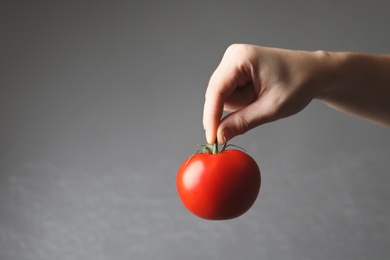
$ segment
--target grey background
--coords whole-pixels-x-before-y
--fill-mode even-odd
[[[232,1],[1,1],[0,9],[0,260],[55,259],[228,259],[390,259],[390,159],[390,130],[340,113],[314,101],[299,115],[260,127],[234,139],[234,143],[243,147],[259,163],[262,173],[262,187],[256,203],[248,213],[237,219],[219,222],[201,220],[192,215],[183,207],[176,194],[175,179],[177,169],[183,160],[197,149],[196,145],[205,141],[201,120],[205,87],[228,45],[238,42],[293,49],[348,51],[388,53],[390,44],[390,1],[253,1]]]

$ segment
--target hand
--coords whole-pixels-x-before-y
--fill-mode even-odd
[[[259,125],[292,115],[300,111],[309,104],[322,87],[331,83],[327,81],[332,77],[323,77],[322,66],[313,66],[314,62],[318,64],[322,62],[322,57],[328,55],[323,52],[308,52],[294,51],[249,45],[236,44],[230,46],[226,51],[220,64],[212,75],[206,92],[203,119],[203,124],[206,131],[206,138],[208,143],[214,143],[217,137],[219,143],[223,143],[237,135],[242,134]],[[223,109],[232,112],[221,120]]]

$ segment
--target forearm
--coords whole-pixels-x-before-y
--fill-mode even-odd
[[[318,93],[316,98],[330,106],[341,111],[358,116],[385,126],[390,126],[390,56],[386,55],[372,55],[366,54],[333,52],[335,53],[327,53],[325,58],[327,61],[324,68],[331,69],[323,73],[325,73],[333,78],[329,85],[325,85]]]

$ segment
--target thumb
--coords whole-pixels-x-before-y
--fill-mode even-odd
[[[252,129],[262,124],[272,121],[270,116],[264,113],[263,114],[259,104],[255,102],[241,109],[231,113],[224,117],[220,123],[218,127],[217,134],[218,142],[222,144],[230,140],[236,136],[243,134]]]

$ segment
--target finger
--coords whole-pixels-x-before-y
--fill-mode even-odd
[[[210,79],[209,84],[206,91],[204,108],[203,115],[203,125],[206,132],[206,139],[208,143],[214,143],[216,139],[217,129],[223,112],[224,104],[226,97],[231,94],[234,90],[236,86],[235,72],[233,67],[229,66],[225,66],[222,61],[221,63],[214,73]]]
[[[223,112],[224,108],[224,104],[227,97],[229,95],[234,91],[235,85],[235,79],[232,77],[233,73],[225,69],[221,72],[217,71],[213,74],[206,92],[204,108],[203,115],[203,122],[204,128],[206,132],[206,139],[209,144],[214,143],[216,139],[218,125],[219,125]],[[229,75],[231,76],[222,77],[223,74]]]
[[[267,112],[264,106],[262,106],[261,102],[255,102],[241,109],[231,113],[226,116],[220,123],[217,130],[217,138],[219,143],[223,143],[230,140],[235,136],[243,134],[252,129],[262,124],[272,121],[272,113]]]
[[[214,93],[206,95],[206,97],[204,106],[203,117],[203,125],[205,130],[206,138],[207,142],[211,144],[215,142],[218,125],[223,112],[223,102],[224,104],[223,98],[220,94]]]
[[[231,112],[233,112],[242,108],[252,103],[256,100],[257,96],[256,91],[252,82],[248,82],[247,84],[241,87],[237,87],[232,94],[227,97],[225,101],[224,108],[224,110]]]
[[[216,139],[218,126],[223,112],[225,100],[235,91],[235,89],[239,86],[245,85],[250,78],[250,72],[248,77],[247,70],[243,70],[243,63],[228,61],[224,57],[221,63],[211,77],[207,88],[203,114],[203,125],[206,132],[206,138],[208,143],[214,143]]]

